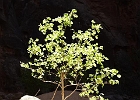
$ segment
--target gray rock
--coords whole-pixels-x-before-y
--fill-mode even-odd
[[[22,99],[19,100],[41,100],[39,98],[32,96],[26,95],[20,98]]]

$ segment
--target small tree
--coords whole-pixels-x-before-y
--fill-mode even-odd
[[[32,72],[32,76],[41,80],[44,82],[49,82],[54,84],[58,84],[55,92],[57,91],[58,87],[60,87],[62,92],[62,100],[65,100],[72,94],[77,90],[81,90],[80,96],[88,96],[90,99],[95,100],[98,98],[104,98],[100,96],[101,95],[91,97],[88,95],[93,94],[99,94],[98,86],[102,86],[103,87],[105,83],[108,83],[114,85],[114,84],[118,84],[120,82],[118,80],[114,80],[113,77],[116,76],[119,78],[121,77],[116,69],[104,68],[103,64],[104,60],[108,60],[108,58],[103,55],[99,50],[103,50],[103,46],[99,46],[98,43],[94,43],[94,39],[98,39],[98,34],[102,28],[100,24],[96,24],[92,19],[91,24],[92,22],[91,28],[90,28],[85,31],[78,30],[78,31],[71,29],[71,28],[73,24],[73,18],[77,18],[78,17],[77,12],[74,8],[72,11],[68,13],[64,13],[64,15],[56,18],[52,19],[49,17],[43,20],[43,23],[39,25],[39,31],[42,32],[45,37],[44,42],[44,44],[40,44],[39,39],[35,39],[30,38],[29,43],[28,52],[33,60],[33,61],[26,63],[21,63],[21,66],[31,70]],[[73,43],[67,43],[65,33],[68,26],[72,32],[72,37]],[[69,95],[65,97],[64,90],[67,87],[73,85],[76,87],[74,91]],[[58,79],[52,80],[47,80],[45,77],[49,75],[52,76],[52,75],[56,77]],[[89,70],[91,70],[94,72],[90,73],[85,73]],[[52,100],[54,97],[53,95]],[[84,77],[84,82],[83,80]]]

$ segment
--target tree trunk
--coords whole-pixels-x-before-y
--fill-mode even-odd
[[[64,73],[62,71],[61,76],[61,92],[62,100],[65,100],[65,96],[64,89]]]

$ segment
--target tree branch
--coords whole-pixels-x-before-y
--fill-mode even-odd
[[[67,96],[66,96],[64,100],[66,100],[68,98],[77,90],[78,86],[79,85],[77,85],[74,91],[73,91]]]
[[[51,100],[53,100],[58,89],[60,85],[59,83],[57,87],[58,88],[56,88],[52,98]]]
[[[43,82],[56,84],[58,85],[59,83],[51,81],[48,81],[42,80]]]
[[[65,88],[71,86],[78,86],[76,85],[80,86],[85,84],[83,83],[79,83],[81,84],[76,83],[78,84],[74,84],[66,85]]]
[[[78,83],[72,85],[76,85],[76,86],[75,90],[71,92],[68,96],[65,97],[65,100],[71,96],[77,89],[78,87],[84,84],[84,83],[79,84],[82,78],[83,77],[81,77]],[[71,85],[66,85],[69,86]]]
[[[36,97],[39,92],[40,90],[40,88],[35,95]]]

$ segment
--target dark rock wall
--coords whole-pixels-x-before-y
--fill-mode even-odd
[[[122,77],[120,81],[120,88],[121,86],[123,92],[130,94],[136,94],[138,95],[140,87],[139,81],[140,82],[139,74],[140,66],[139,62],[140,60],[140,51],[139,32],[139,5],[140,1],[138,0],[105,0],[101,1],[97,0],[87,0],[89,6],[91,11],[89,12],[93,13],[93,16],[96,16],[102,24],[104,28],[103,32],[100,37],[101,44],[103,44],[105,48],[105,53],[110,59],[110,66],[112,66],[120,70]]]
[[[20,67],[19,63],[20,61],[20,57],[22,53],[22,50],[24,50],[24,44],[23,46],[21,31],[20,31],[18,23],[13,4],[13,1],[9,0],[1,0],[0,3],[0,91],[11,92],[15,91],[14,92],[22,90],[22,86],[20,80]]]
[[[73,8],[76,8],[78,11],[79,18],[76,22],[75,28],[84,29],[90,25],[90,22],[93,18],[97,23],[101,23],[104,29],[102,31],[100,35],[99,43],[104,46],[104,53],[110,60],[107,65],[112,66],[110,67],[118,69],[122,75],[119,88],[122,93],[137,94],[140,89],[140,83],[139,85],[140,80],[139,76],[140,66],[140,33],[139,35],[140,29],[140,6],[139,8],[140,0],[69,0],[71,1],[65,0],[0,0],[0,87],[0,91],[11,91],[15,92],[21,90],[22,92],[23,88],[20,79],[20,67],[19,63],[21,60],[25,61],[28,56],[26,53],[26,49],[28,45],[28,41],[30,37],[36,38],[37,37],[42,38],[41,34],[38,30],[38,26],[41,21],[47,16],[56,17]]]

